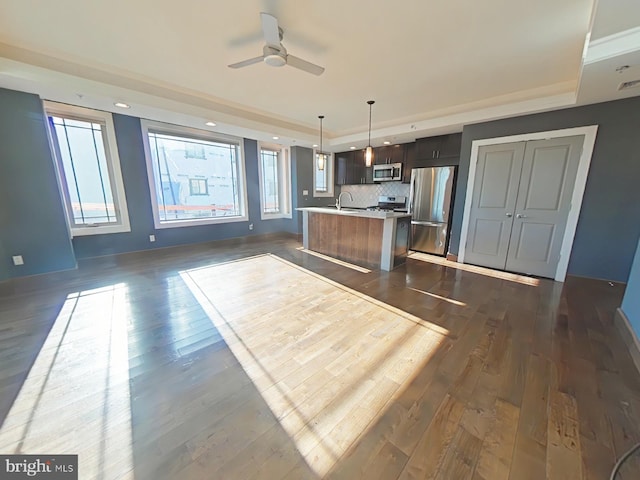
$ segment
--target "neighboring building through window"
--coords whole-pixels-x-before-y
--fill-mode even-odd
[[[290,167],[288,155],[288,151],[280,146],[262,144],[260,148],[259,168],[260,178],[261,206],[261,219],[278,218],[291,218],[290,179]]]
[[[126,202],[112,118],[110,113],[46,101],[44,104],[58,176],[64,200],[68,223],[72,236],[108,233],[126,232],[130,231]]]
[[[333,159],[332,153],[327,153],[315,152],[314,159],[315,157],[313,172],[314,197],[334,197]],[[320,165],[322,165],[323,169],[319,169]]]
[[[246,220],[246,200],[244,172],[240,139],[215,135],[210,132],[144,120],[142,124],[155,224],[156,228],[164,228]]]
[[[206,179],[190,179],[189,182],[190,195],[208,195],[208,184]]]

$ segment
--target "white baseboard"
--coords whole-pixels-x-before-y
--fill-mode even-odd
[[[634,362],[636,368],[640,373],[640,340],[637,335],[625,313],[621,308],[617,308],[614,317],[614,323],[618,330],[621,334],[624,341]]]

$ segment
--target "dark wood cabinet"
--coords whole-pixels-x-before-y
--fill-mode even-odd
[[[405,161],[403,176],[403,183],[409,183],[411,179],[411,172],[413,168],[422,168],[458,165],[461,147],[461,141],[462,133],[417,139],[414,144],[406,144]]]
[[[335,164],[336,168],[335,185],[341,185],[362,184],[373,183],[373,178],[372,167],[366,167],[364,159],[364,151],[351,151],[347,152],[340,152],[335,155]]]
[[[459,134],[453,134],[417,139],[416,142],[416,158],[418,161],[427,160],[435,160],[455,157],[459,157],[461,146],[461,138],[462,134],[458,133]]]
[[[405,161],[403,167],[402,183],[410,183],[411,179],[411,171],[415,164],[416,156],[416,143],[405,144]]]
[[[347,184],[347,173],[353,161],[353,152],[341,152],[335,154],[335,185],[343,185]]]
[[[392,145],[388,146],[378,147],[374,149],[374,164],[381,164],[404,163],[405,159],[405,144],[400,144],[398,145]]]

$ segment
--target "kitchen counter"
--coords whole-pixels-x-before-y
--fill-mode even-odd
[[[327,207],[307,207],[296,209],[303,212],[303,247],[311,250],[365,267],[379,269],[388,271],[405,262],[407,258],[411,215],[407,213],[388,211],[375,211],[345,208],[340,209]]]
[[[370,210],[344,207],[339,210],[337,208],[329,207],[307,207],[303,208],[298,208],[297,210],[339,215],[361,216],[362,217],[386,219],[389,218],[395,218],[410,217],[411,215],[407,213],[383,210]]]

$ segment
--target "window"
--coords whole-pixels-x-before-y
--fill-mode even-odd
[[[126,202],[112,118],[110,113],[50,102],[44,102],[54,157],[68,222],[72,236],[124,232],[130,231]]]
[[[242,151],[240,139],[213,134],[209,132],[157,122],[143,120],[142,125],[155,226],[157,228],[166,228],[247,220],[244,170],[242,158]]]
[[[313,171],[313,183],[314,187],[313,194],[314,197],[334,197],[333,157],[331,153],[322,153],[316,151],[314,157],[315,159]],[[324,160],[324,167],[321,171],[319,168],[320,160]]]
[[[189,182],[190,195],[208,195],[208,184],[206,179],[190,179]]]
[[[260,182],[261,204],[261,219],[278,218],[291,218],[290,181],[290,168],[288,156],[288,151],[280,146],[261,145],[259,162]]]

